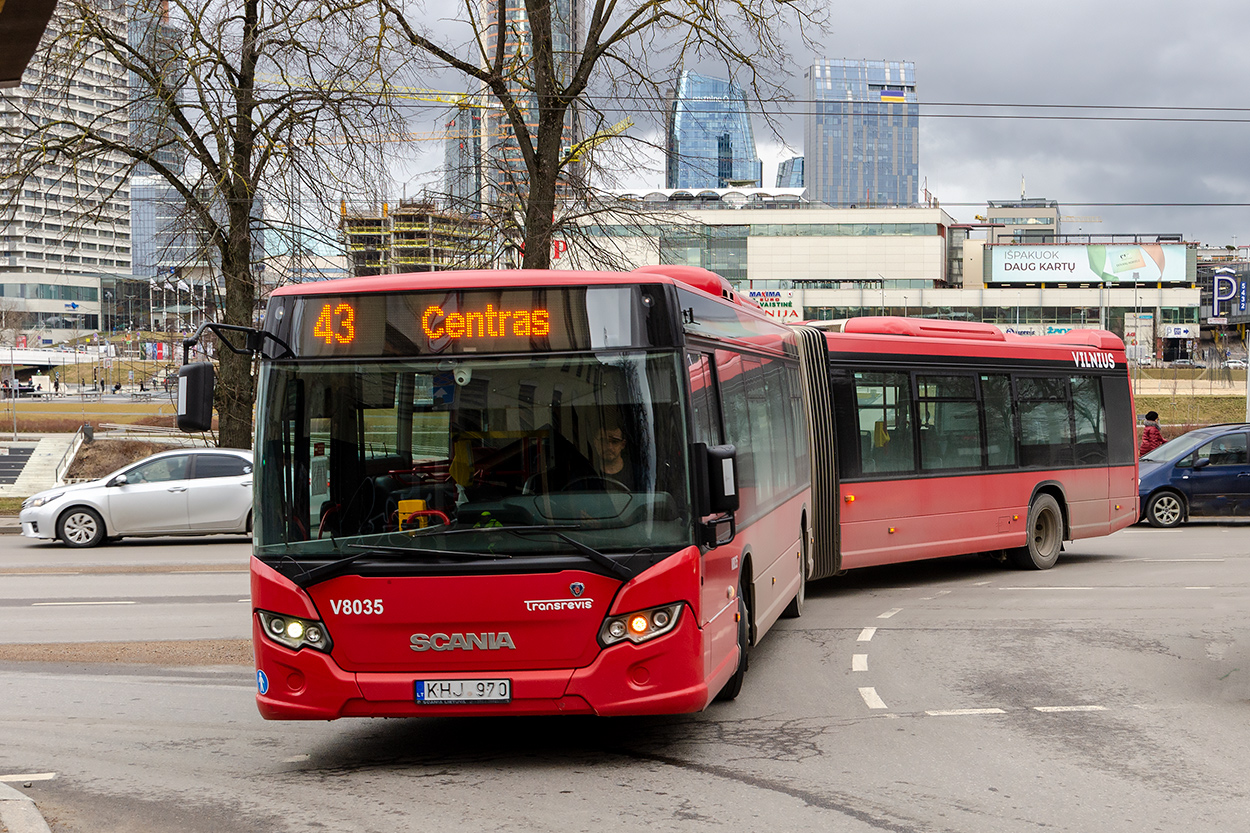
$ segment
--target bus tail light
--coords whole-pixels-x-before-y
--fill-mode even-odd
[[[600,643],[606,647],[627,640],[637,644],[644,642],[669,632],[676,626],[683,604],[677,603],[611,617],[606,620],[600,632]]]
[[[262,629],[268,638],[293,650],[308,647],[322,652],[330,653],[332,642],[323,624],[319,621],[284,615],[258,610],[257,613],[261,621]]]

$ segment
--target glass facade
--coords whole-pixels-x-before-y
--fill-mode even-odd
[[[777,178],[777,187],[804,187],[804,157],[800,156],[783,161],[779,166]]]
[[[915,205],[918,201],[918,158],[919,110],[915,81],[915,67],[913,62],[829,59],[818,62],[805,73],[811,109],[805,117],[804,175],[809,197],[833,206]]]
[[[737,86],[728,81],[699,75],[684,70],[669,103],[667,129],[667,188],[724,188],[733,183],[751,182],[757,187],[762,186],[762,162],[758,157],[745,95]]]

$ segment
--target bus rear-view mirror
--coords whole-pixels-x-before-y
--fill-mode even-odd
[[[204,432],[212,429],[212,411],[214,392],[214,369],[211,362],[200,362],[184,365],[179,371],[178,376],[176,425],[183,432]]]

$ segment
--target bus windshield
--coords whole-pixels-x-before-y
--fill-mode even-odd
[[[515,357],[461,356],[452,359],[266,362],[262,364],[256,446],[258,453],[256,555],[264,560],[345,557],[373,548],[402,563],[404,548],[418,549],[428,558],[447,551],[446,564],[463,563],[472,553],[494,558],[585,551],[631,553],[647,548],[672,551],[694,542],[679,353],[633,351]]]

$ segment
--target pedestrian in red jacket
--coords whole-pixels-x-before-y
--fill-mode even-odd
[[[1139,455],[1143,456],[1164,444],[1167,441],[1163,438],[1158,421],[1158,413],[1150,410],[1145,417],[1145,425],[1142,435],[1139,448]]]

